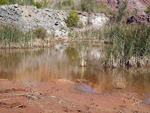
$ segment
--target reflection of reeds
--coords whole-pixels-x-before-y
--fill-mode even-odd
[[[85,67],[86,66],[86,62],[84,57],[82,56],[80,60],[80,65],[81,67]]]
[[[120,74],[119,71],[113,70],[113,79],[112,83],[114,88],[121,89],[126,87],[127,83],[126,77],[123,72],[123,70]]]

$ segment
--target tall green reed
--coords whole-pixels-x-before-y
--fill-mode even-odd
[[[5,46],[9,46],[9,47],[14,44],[19,44],[24,45],[24,46],[28,44],[28,42],[33,38],[34,40],[34,34],[30,31],[26,33],[23,32],[19,30],[19,29],[12,25],[5,25],[1,24],[0,27],[0,39],[1,45]]]
[[[139,58],[141,59],[146,56],[148,57],[150,54],[150,26],[144,25],[136,25],[118,24],[111,24],[107,26],[102,30],[104,37],[112,42],[114,44],[110,45],[109,51],[110,50],[108,54],[112,55],[111,58],[112,56],[115,60],[118,59],[119,59],[121,64],[127,64],[131,63],[129,62],[131,57]],[[109,57],[110,59],[110,56]]]

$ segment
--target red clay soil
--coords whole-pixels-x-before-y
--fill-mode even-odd
[[[111,95],[91,93],[83,92],[79,90],[79,83],[77,83],[63,79],[59,80],[49,82],[41,83],[40,83],[29,85],[25,85],[18,83],[6,80],[0,80],[0,113],[66,113],[64,112],[73,113],[150,113],[150,105],[145,104],[145,103],[138,99],[137,100],[136,94],[125,94]]]

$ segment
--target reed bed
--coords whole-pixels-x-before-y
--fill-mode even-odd
[[[150,64],[149,62],[150,52],[150,26],[146,25],[136,25],[122,24],[112,23],[106,25],[102,28],[101,29],[95,28],[90,28],[80,31],[77,30],[73,32],[73,33],[69,35],[75,37],[73,38],[87,39],[91,39],[96,40],[94,39],[104,40],[104,42],[108,42],[109,44],[105,50],[104,59],[102,60],[103,64],[107,65],[108,66],[126,66],[135,65],[137,66],[146,65]]]

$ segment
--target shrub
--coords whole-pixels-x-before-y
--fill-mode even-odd
[[[67,1],[63,1],[62,4],[64,6],[71,6],[72,4],[72,0],[65,0]]]
[[[44,40],[46,36],[47,31],[43,28],[40,28],[36,29],[34,33],[37,38]]]
[[[81,3],[81,10],[83,11],[90,12],[94,12],[94,9],[96,5],[95,3],[97,3],[93,1],[95,0],[82,0]]]
[[[62,9],[62,2],[60,0],[56,2],[54,6],[54,8],[59,9],[59,10]]]
[[[105,2],[101,2],[98,4],[99,8],[105,8],[103,9],[107,8],[107,4],[106,6]]]
[[[147,8],[147,9],[146,13],[150,13],[150,3]]]
[[[77,12],[73,10],[74,11],[69,12],[71,13],[67,16],[66,24],[68,24],[66,25],[70,27],[77,26],[77,24],[79,21],[79,17]]]
[[[38,9],[42,7],[42,4],[40,2],[36,2],[35,5]]]
[[[122,6],[119,7],[119,11],[118,20],[116,21],[121,22],[122,19],[125,14],[125,11],[127,7],[128,3],[128,1],[126,0],[125,1]]]
[[[16,4],[16,0],[9,0],[9,4]]]
[[[109,7],[107,5],[105,2],[99,2],[101,3],[97,3],[95,11],[96,12],[100,13],[98,12],[103,13],[106,15],[113,15],[111,14],[115,12]]]
[[[30,5],[34,5],[35,4],[34,0],[30,0]]]
[[[42,0],[41,3],[42,3],[42,7],[44,7],[44,8],[49,6],[50,5],[50,1],[48,0]]]
[[[3,5],[8,4],[8,0],[0,0],[0,5]]]
[[[76,8],[73,6],[72,5],[71,10],[74,10]]]

